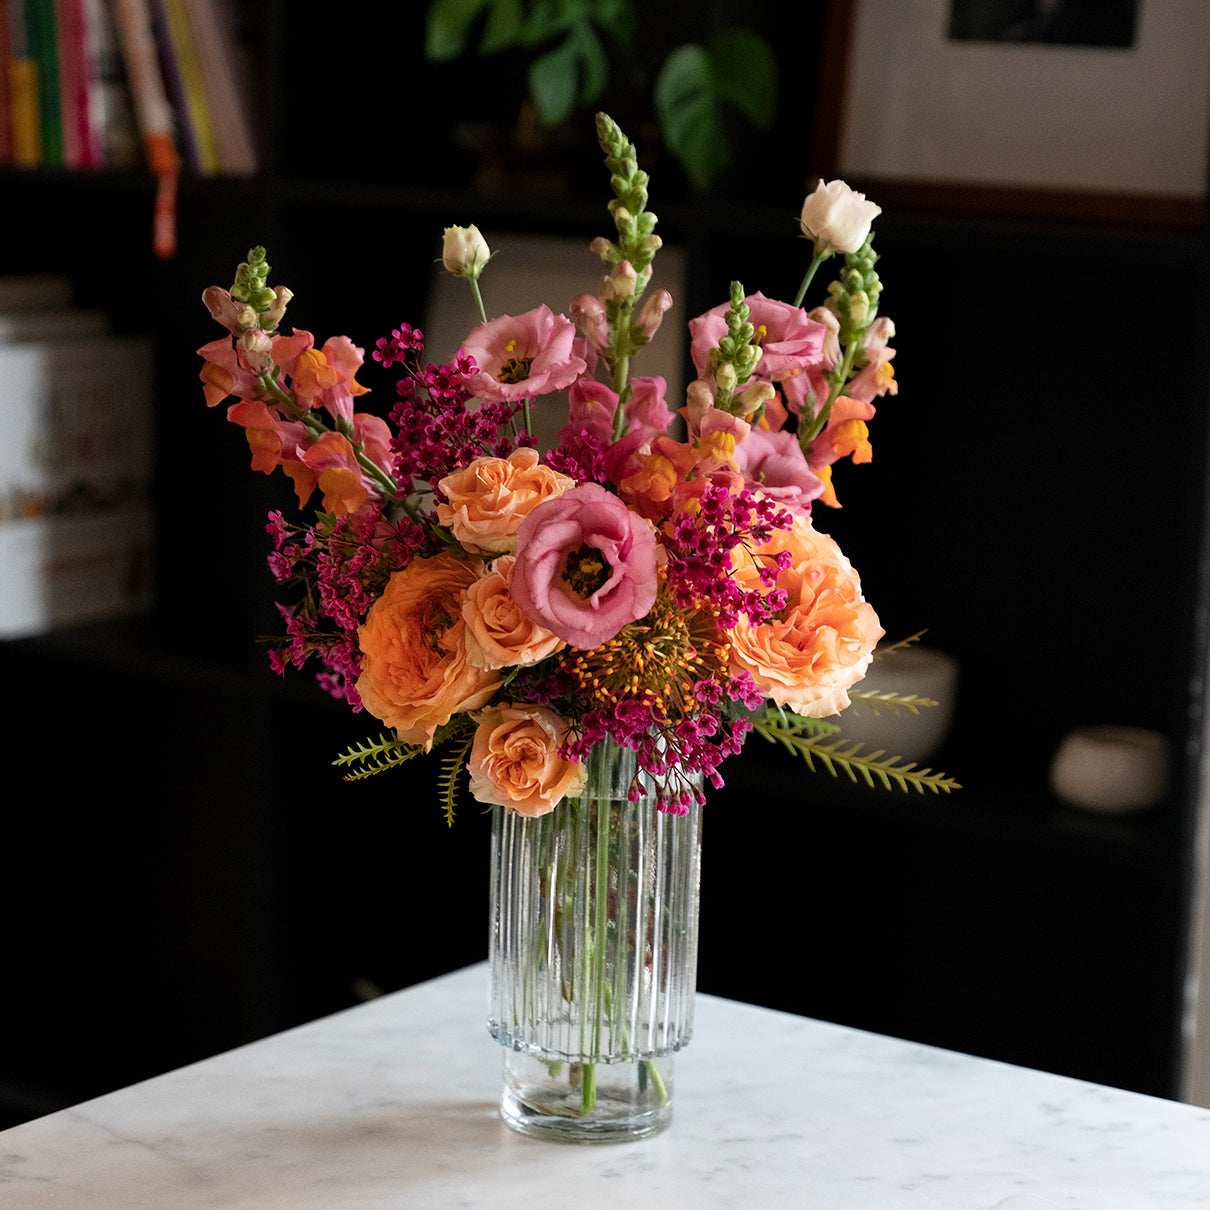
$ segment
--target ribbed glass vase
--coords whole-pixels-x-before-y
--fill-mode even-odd
[[[493,809],[489,1029],[505,1048],[501,1113],[506,1123],[524,1134],[572,1142],[613,1142],[645,1137],[664,1129],[671,1121],[674,1055],[692,1037],[696,975],[701,808],[680,816],[659,811],[652,795],[632,804],[626,797],[635,769],[635,754],[606,740],[589,756],[585,790],[543,817],[529,818]]]

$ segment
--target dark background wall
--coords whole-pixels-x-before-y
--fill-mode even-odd
[[[957,215],[903,207],[878,221],[885,311],[896,319],[900,394],[879,407],[872,465],[841,471],[842,510],[820,519],[851,556],[892,637],[921,630],[962,667],[955,726],[936,763],[960,776],[964,792],[943,800],[853,789],[750,745],[707,808],[701,990],[1163,1095],[1173,1095],[1191,816],[1183,755],[1189,749],[1191,685],[1201,660],[1197,590],[1204,435],[1204,243],[1198,230]],[[457,131],[515,111],[521,99],[514,67],[487,63],[474,80],[421,64],[416,23],[363,3],[342,5],[338,46],[319,3],[246,5],[261,74],[267,170],[253,181],[185,181],[180,202],[180,254],[164,263],[149,255],[150,185],[138,174],[99,178],[5,169],[0,271],[68,273],[83,305],[105,306],[118,330],[151,335],[156,345],[158,604],[149,617],[0,645],[12,707],[2,737],[9,780],[2,906],[12,947],[0,1027],[0,1098],[13,1122],[478,959],[485,953],[487,819],[469,799],[452,831],[436,809],[431,770],[413,769],[347,786],[326,761],[371,730],[306,682],[275,679],[256,637],[275,629],[261,518],[289,492],[247,471],[241,434],[202,406],[194,351],[215,333],[197,297],[258,242],[267,244],[276,280],[293,288],[292,322],[321,336],[344,331],[365,347],[405,318],[418,323],[442,228],[452,222],[590,238],[607,231],[605,179],[593,144],[572,132],[536,197],[532,163],[504,157],[521,182],[489,193],[473,188],[483,158],[454,144]],[[733,277],[772,296],[792,296],[799,275],[793,221],[814,167],[812,71],[825,6],[768,3],[750,12],[785,47],[780,123],[714,191],[694,196],[674,164],[647,145],[662,234],[688,251],[690,314],[721,302]],[[1178,759],[1168,800],[1144,817],[1107,821],[1053,801],[1045,771],[1062,734],[1089,721],[1135,724],[1168,734]],[[609,100],[619,119],[637,111],[630,87]],[[361,377],[389,401],[390,376],[369,368]],[[485,145],[507,142],[508,122]]]

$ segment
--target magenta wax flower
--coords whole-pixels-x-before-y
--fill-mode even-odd
[[[655,536],[649,524],[606,489],[594,483],[585,483],[533,509],[518,529],[516,559],[510,586],[514,599],[531,618],[574,647],[592,650],[615,636],[623,626],[646,615],[655,603],[657,581]]]
[[[462,351],[474,359],[478,371],[465,378],[465,386],[474,396],[494,401],[516,401],[567,388],[586,370],[586,361],[575,352],[576,328],[566,317],[554,314],[547,306],[542,305],[519,316],[501,316],[476,327],[463,342]]]

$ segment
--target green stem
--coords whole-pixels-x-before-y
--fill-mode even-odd
[[[805,451],[810,444],[825,428],[829,420],[831,408],[847,383],[864,332],[851,340],[845,350],[841,361],[829,377],[830,387],[827,399],[806,430],[800,434],[800,444]]]
[[[480,322],[487,323],[487,318],[486,311],[478,283],[477,277],[468,277],[468,278],[480,317]]]
[[[592,1054],[599,1054],[601,1046],[602,1016],[605,1010],[604,993],[608,935],[609,833],[611,805],[607,799],[596,802],[597,818],[595,909],[595,936],[592,941],[593,977],[592,985],[593,1013]],[[586,1116],[596,1104],[595,1064],[584,1064],[582,1099],[582,1112]]]
[[[833,254],[829,251],[823,251],[815,254],[801,283],[793,303],[796,308],[801,306],[810,284],[816,272],[821,264]]]

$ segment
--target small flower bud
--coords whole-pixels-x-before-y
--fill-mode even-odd
[[[267,331],[252,329],[242,333],[238,339],[237,344],[251,370],[258,374],[267,369],[272,362],[272,338]]]
[[[447,227],[444,232],[442,263],[445,269],[453,276],[477,279],[491,256],[487,243],[475,225],[467,227]]]
[[[602,284],[601,296],[604,301],[625,301],[634,297],[636,286],[636,273],[629,261],[623,260],[617,263]]]

